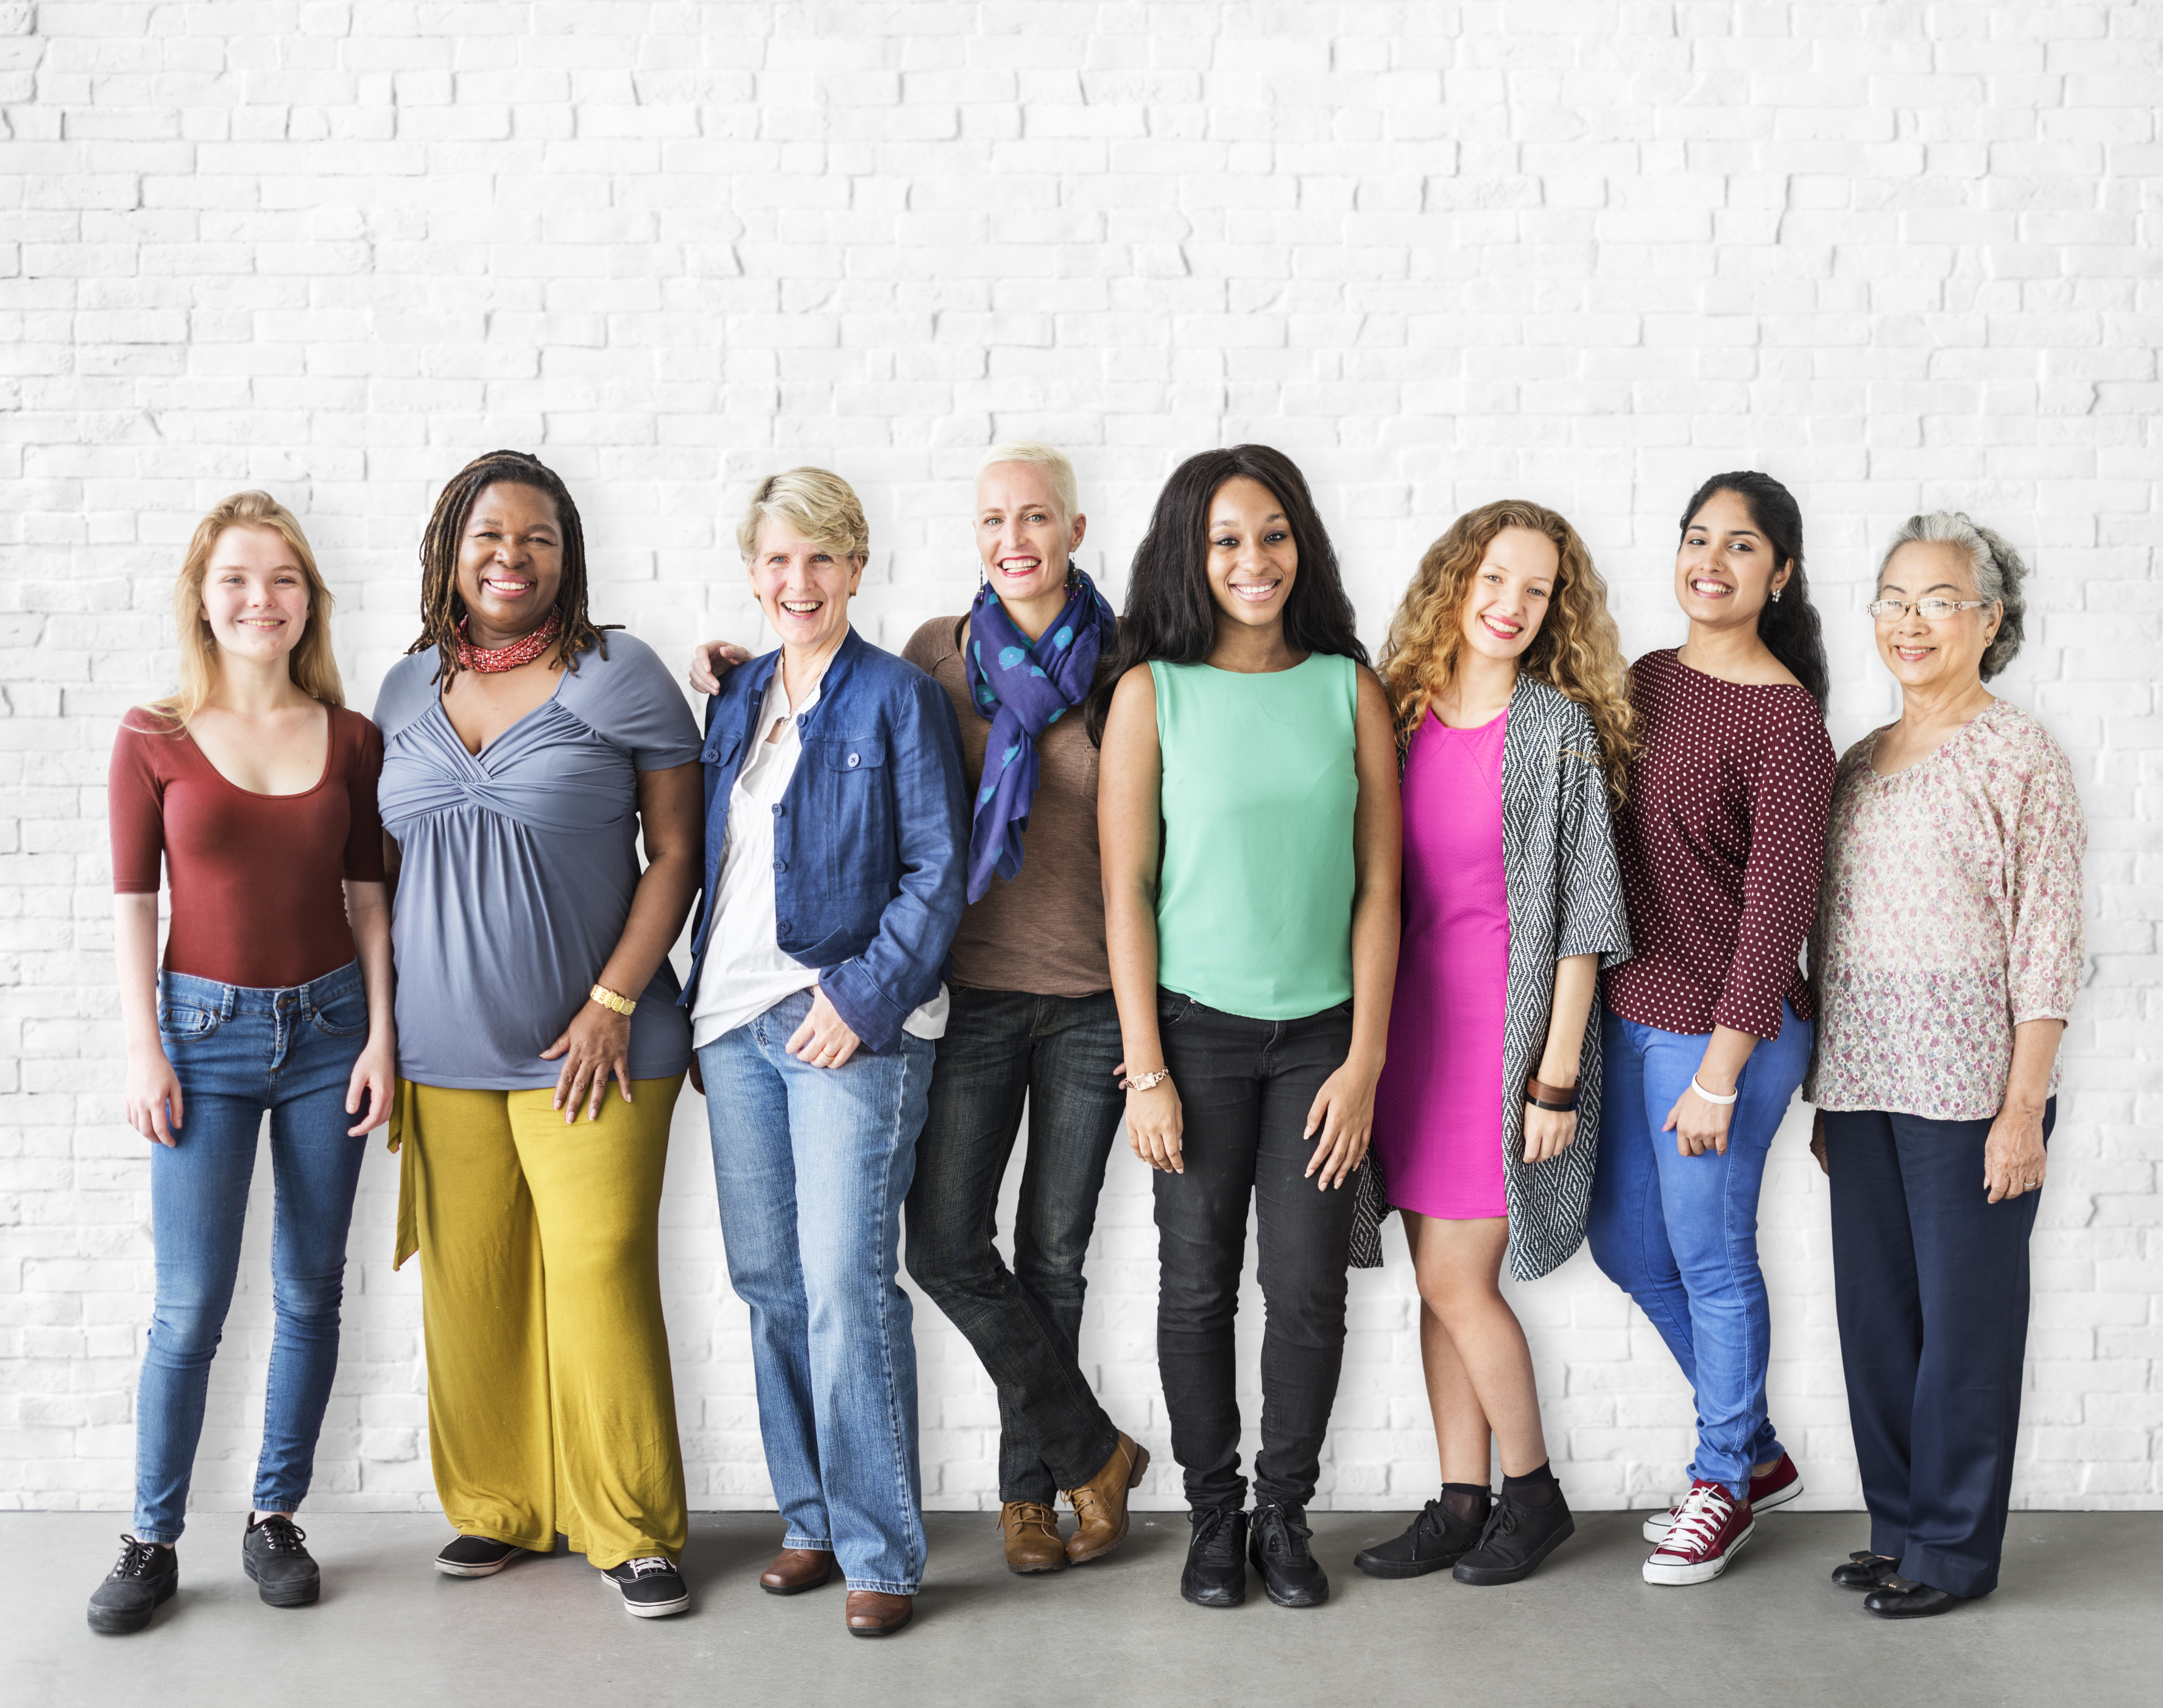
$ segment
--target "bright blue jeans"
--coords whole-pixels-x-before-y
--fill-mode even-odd
[[[1604,1010],[1604,1078],[1598,1157],[1587,1239],[1599,1267],[1635,1299],[1664,1339],[1694,1391],[1698,1436],[1691,1478],[1720,1481],[1744,1499],[1752,1465],[1778,1460],[1783,1450],[1768,1416],[1766,1386],[1769,1362],[1769,1307],[1757,1244],[1757,1208],[1767,1155],[1807,1066],[1814,1029],[1784,1006],[1779,1037],[1757,1044],[1740,1078],[1725,1154],[1680,1155],[1675,1135],[1662,1127],[1701,1061],[1708,1035],[1671,1034]]]
[[[168,1543],[181,1535],[192,1466],[202,1428],[208,1375],[235,1286],[246,1207],[264,1113],[269,1112],[275,1194],[271,1258],[275,1323],[268,1373],[264,1432],[253,1498],[257,1511],[296,1510],[311,1484],[315,1447],[336,1370],[348,1229],[366,1139],[347,1136],[354,1119],[343,1108],[352,1068],[368,1037],[367,1006],[357,964],[299,987],[276,990],[237,987],[168,971],[160,977],[160,1041],[182,1087],[184,1118],[173,1147],[150,1145],[156,1296],[139,1390],[135,1536]]]
[[[905,1033],[885,1055],[862,1049],[841,1069],[810,1067],[786,1052],[787,1041],[810,1009],[810,993],[798,993],[699,1050],[727,1264],[733,1288],[749,1307],[758,1408],[767,1466],[790,1548],[832,1551],[851,1589],[915,1595],[928,1553],[921,1515],[916,1370],[910,1301],[897,1280],[900,1215],[912,1179],[936,1045]]]

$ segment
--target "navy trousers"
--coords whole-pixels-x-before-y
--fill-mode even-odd
[[[1992,1122],[1935,1120],[1900,1113],[1825,1111],[1837,1316],[1852,1428],[1875,1553],[1899,1561],[1899,1575],[1966,1598],[1985,1595],[1997,1586],[2019,1422],[2030,1291],[2029,1247],[2039,1193],[1988,1204],[1983,1183],[1985,1142]],[[2055,1124],[2055,1098],[2043,1117],[2045,1140]]]

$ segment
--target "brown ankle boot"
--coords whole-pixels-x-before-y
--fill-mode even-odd
[[[1077,1530],[1065,1545],[1068,1563],[1076,1564],[1092,1560],[1110,1551],[1123,1539],[1129,1530],[1128,1494],[1142,1480],[1150,1463],[1149,1452],[1121,1432],[1112,1456],[1088,1483],[1065,1491],[1077,1516]]]
[[[1007,1564],[1017,1574],[1063,1569],[1069,1563],[1066,1547],[1060,1535],[1057,1515],[1051,1505],[1032,1501],[1003,1502],[999,1517]]]

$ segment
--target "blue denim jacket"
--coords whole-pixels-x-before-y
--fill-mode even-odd
[[[775,811],[774,847],[778,947],[819,974],[820,986],[841,1018],[874,1053],[893,1049],[910,1013],[937,995],[948,951],[965,904],[968,824],[957,719],[947,693],[920,669],[865,641],[851,628],[824,676],[819,701],[799,720],[802,757]],[[708,705],[703,759],[705,804],[704,885],[681,1006],[694,1004],[712,930],[734,782],[757,733],[755,725],[780,658],[778,649],[731,670]]]

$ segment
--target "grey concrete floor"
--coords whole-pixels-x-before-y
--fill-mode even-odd
[[[195,1514],[181,1548],[181,1590],[143,1634],[112,1638],[87,1632],[82,1607],[117,1550],[118,1514],[0,1514],[0,1702],[10,1708],[281,1702],[315,1708],[414,1704],[628,1705],[854,1702],[873,1708],[1013,1703],[1211,1704],[1563,1703],[1652,1708],[2063,1703],[2092,1708],[2163,1702],[2163,1513],[2014,1514],[2000,1592],[1936,1620],[1897,1623],[1872,1619],[1825,1574],[1867,1534],[1857,1514],[1774,1512],[1722,1580],[1689,1590],[1644,1585],[1637,1514],[1581,1514],[1577,1535],[1525,1585],[1475,1590],[1440,1574],[1408,1582],[1373,1582],[1351,1569],[1353,1553],[1402,1527],[1397,1514],[1317,1514],[1315,1545],[1334,1585],[1327,1607],[1292,1612],[1270,1606],[1254,1584],[1244,1609],[1204,1612],[1176,1598],[1186,1526],[1180,1514],[1143,1514],[1118,1554],[1066,1574],[1019,1580],[1004,1571],[991,1515],[932,1514],[932,1566],[913,1629],[877,1643],[845,1634],[839,1585],[789,1599],[764,1595],[755,1578],[778,1538],[771,1515],[699,1514],[687,1564],[694,1609],[670,1621],[634,1621],[580,1558],[529,1559],[491,1580],[446,1580],[427,1564],[448,1532],[432,1517],[304,1514],[327,1589],[314,1608],[264,1607],[238,1564],[238,1515]]]

